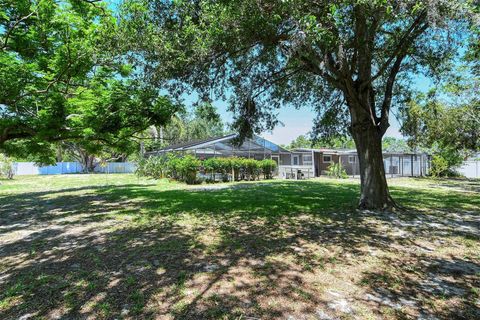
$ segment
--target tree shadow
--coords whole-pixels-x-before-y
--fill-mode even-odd
[[[468,212],[477,200],[470,200],[458,206],[458,219],[445,216],[440,205],[432,205],[435,195],[418,193],[414,196],[437,209],[436,213],[428,216],[420,212],[391,215],[386,213],[354,212],[358,186],[349,184],[325,184],[308,181],[286,182],[260,185],[252,184],[215,190],[160,190],[141,184],[83,187],[0,197],[0,243],[0,317],[7,319],[27,315],[51,318],[142,318],[215,319],[225,317],[283,318],[290,314],[315,314],[318,308],[327,308],[328,302],[313,281],[309,282],[304,278],[319,270],[336,270],[366,257],[365,247],[387,253],[396,254],[395,244],[418,246],[411,237],[420,237],[427,234],[445,238],[478,233],[478,216]],[[428,279],[428,273],[440,274],[454,269],[460,262],[451,260],[452,266],[441,260],[429,260],[430,265],[419,271],[423,275],[410,285],[417,297],[423,297],[421,279]],[[365,273],[365,282],[370,289],[395,286],[386,280],[379,284],[375,273]],[[477,263],[464,261],[470,265],[472,271],[459,275],[478,282]],[[404,263],[398,269],[407,269],[409,263],[382,258],[382,264]],[[407,190],[395,189],[395,195],[403,199],[411,197]],[[450,195],[447,203],[466,199],[459,195]],[[410,293],[399,289],[395,296],[402,297]],[[388,226],[388,232],[378,228],[378,224]],[[454,231],[461,226],[467,226],[473,229]],[[426,309],[430,314],[444,314]],[[438,263],[443,267],[432,272]],[[438,223],[437,228],[425,223]],[[408,233],[398,235],[396,229]]]
[[[480,192],[480,179],[470,178],[463,178],[459,177],[455,178],[446,178],[445,177],[436,179],[428,178],[431,182],[432,186],[445,188],[446,190],[450,189],[453,191]],[[425,178],[412,178],[415,180],[420,181],[425,180]]]
[[[428,318],[433,316],[443,319],[478,319],[480,315],[480,308],[478,304],[478,293],[473,289],[479,285],[480,263],[456,258],[451,259],[443,258],[430,259],[421,255],[411,256],[408,262],[398,259],[387,259],[388,267],[381,271],[371,272],[365,272],[360,281],[362,285],[368,288],[369,293],[364,296],[365,302],[373,306],[391,308],[399,318],[409,318],[408,310],[414,310],[419,317]]]

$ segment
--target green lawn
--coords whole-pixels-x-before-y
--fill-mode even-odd
[[[354,210],[359,190],[358,181],[322,179],[306,181],[277,181],[193,186],[138,178],[132,175],[71,175],[59,176],[16,177],[13,181],[0,180],[0,319],[34,318],[97,319],[274,319],[400,319],[432,316],[447,319],[480,319],[480,181],[413,179],[390,179],[392,195],[406,208],[406,212],[390,213],[362,212]]]

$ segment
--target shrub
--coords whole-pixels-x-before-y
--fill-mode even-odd
[[[166,176],[172,179],[179,180],[184,180],[182,176],[181,165],[181,157],[175,154],[171,153],[168,153],[166,157],[166,161],[165,166]]]
[[[272,179],[273,177],[273,173],[275,170],[277,166],[277,163],[273,160],[269,159],[265,159],[259,162],[262,169],[263,174],[265,179]]]
[[[189,184],[193,184],[198,183],[197,174],[202,167],[207,175],[211,175],[206,181],[211,182],[215,181],[214,174],[221,174],[224,182],[229,181],[229,175],[233,172],[233,177],[236,182],[241,179],[250,180],[254,180],[259,179],[261,172],[266,179],[271,179],[274,171],[277,165],[275,161],[269,159],[261,160],[249,159],[233,157],[231,158],[210,158],[202,161],[191,155],[180,157],[174,154],[170,154],[163,156],[151,157],[147,159],[143,159],[139,161],[136,171],[136,175],[150,177],[157,179],[167,177],[177,180],[183,181]]]
[[[135,172],[138,176],[142,176],[149,177],[156,179],[164,178],[166,175],[166,156],[155,156],[151,157],[142,159],[138,162],[137,168]]]
[[[4,154],[0,154],[0,174],[1,176],[5,176],[8,179],[13,179],[14,174],[13,165],[13,160],[5,155]]]
[[[206,181],[209,181],[214,182],[215,180],[214,175],[217,171],[218,169],[218,165],[217,158],[210,158],[203,161],[203,167],[206,175],[210,174],[210,178]]]
[[[447,176],[452,177],[459,176],[458,172],[454,171],[462,164],[465,154],[462,152],[454,149],[442,148],[435,153],[432,158],[430,171],[429,174],[434,177],[445,177]]]
[[[260,174],[261,170],[261,168],[260,161],[253,159],[244,159],[243,162],[244,169],[245,175],[246,180],[254,180],[258,178]]]
[[[228,174],[231,173],[232,167],[232,162],[230,158],[210,158],[203,161],[203,166],[207,174],[210,173],[211,177],[210,180],[214,181],[214,174],[218,173],[222,175],[222,179],[224,182],[228,181]]]
[[[432,158],[430,171],[430,175],[434,177],[439,177],[448,175],[449,169],[449,164],[447,160],[443,157],[440,155],[434,155]]]
[[[348,176],[344,168],[343,167],[340,163],[332,163],[327,169],[327,175],[334,178],[348,178]]]
[[[223,182],[227,182],[229,179],[229,174],[231,173],[232,169],[232,163],[231,158],[218,158],[219,168],[219,173],[223,174],[222,175],[222,180]]]
[[[181,180],[189,184],[193,184],[198,183],[197,174],[201,165],[201,161],[195,157],[191,155],[187,155],[181,158],[177,158],[174,160],[175,166],[175,170],[180,174]]]

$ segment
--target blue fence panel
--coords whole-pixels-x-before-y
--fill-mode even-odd
[[[60,162],[55,165],[43,166],[39,167],[40,176],[41,175],[49,175],[62,174],[62,163]]]
[[[82,167],[80,163],[76,162],[62,162],[62,174],[81,173],[82,171]]]
[[[98,165],[95,167],[95,172],[108,173],[132,173],[134,172],[136,168],[136,164],[135,163],[127,162],[113,162],[111,163],[107,163],[107,165],[106,166],[102,166]]]

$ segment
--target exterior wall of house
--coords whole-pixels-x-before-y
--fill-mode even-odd
[[[339,156],[340,162],[342,166],[345,170],[348,175],[358,175],[360,171],[359,167],[358,156],[356,155],[351,155],[345,154],[347,155],[341,155]]]
[[[339,155],[335,154],[331,154],[319,153],[319,160],[318,165],[319,171],[319,175],[326,175],[326,172],[329,166],[333,163],[338,163],[339,159]],[[324,161],[324,156],[330,156],[331,161],[329,162]]]
[[[289,154],[280,154],[280,165],[291,165],[291,155]]]
[[[313,166],[312,161],[308,162],[305,161],[307,157],[311,158],[312,154],[311,152],[292,152],[292,160],[291,165],[306,166]],[[294,164],[293,159],[296,155],[298,158],[298,164]]]
[[[406,154],[384,154],[383,159],[386,177],[407,176],[422,176],[428,174],[429,170],[429,161],[428,156],[419,154],[418,155]],[[340,155],[340,161],[347,174],[353,176],[358,176],[360,172],[358,156],[351,154]],[[355,157],[354,164],[348,157]]]

